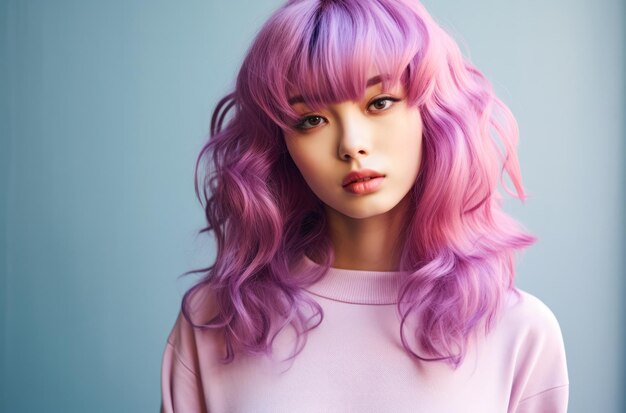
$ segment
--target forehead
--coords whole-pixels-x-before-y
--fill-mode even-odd
[[[261,44],[253,49],[257,58],[248,66],[254,80],[252,98],[280,127],[287,127],[299,118],[293,104],[304,103],[312,110],[319,110],[333,103],[362,100],[369,87],[376,87],[387,93],[399,82],[408,91],[411,83],[406,71],[419,49],[422,38],[408,8],[401,2],[387,7],[381,2],[365,2],[338,0],[326,2],[322,6],[317,2],[295,2],[276,17],[264,32]]]
[[[298,103],[305,103],[309,100],[315,100],[315,98],[311,99],[309,96],[308,100],[305,96],[294,90],[289,93],[288,104],[292,106]],[[374,75],[366,81],[364,89],[366,89],[378,85],[382,85],[384,79],[389,79],[389,76],[378,75]]]
[[[399,80],[394,82],[390,75],[385,75],[375,74],[368,78],[364,85],[360,96],[353,97],[351,100],[358,100],[355,98],[362,98],[367,89],[375,88],[377,90],[388,91],[392,91],[398,88],[401,83]],[[292,107],[299,104],[313,105],[323,103],[335,103],[340,101],[342,99],[330,99],[317,95],[310,96],[301,94],[294,87],[288,94],[289,98],[287,103]]]

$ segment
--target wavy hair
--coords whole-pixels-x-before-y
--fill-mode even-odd
[[[271,16],[253,41],[239,71],[234,90],[218,102],[212,117],[210,135],[195,164],[195,191],[204,208],[208,225],[199,233],[213,231],[217,246],[216,260],[212,266],[185,273],[202,272],[204,276],[183,296],[182,313],[195,328],[223,330],[226,351],[223,363],[232,362],[238,351],[248,354],[270,354],[276,334],[291,324],[299,337],[291,357],[295,357],[305,345],[307,333],[323,321],[323,310],[313,298],[304,294],[302,289],[323,277],[334,258],[321,201],[311,192],[289,155],[284,140],[284,131],[295,126],[297,115],[288,103],[290,91],[297,90],[314,111],[331,102],[360,99],[365,91],[368,69],[374,67],[383,77],[383,90],[402,81],[409,104],[420,109],[424,125],[421,168],[411,193],[412,206],[398,268],[408,273],[399,293],[397,306],[402,318],[399,332],[405,351],[423,361],[445,361],[456,369],[464,359],[471,336],[482,329],[486,335],[499,315],[507,292],[514,291],[515,254],[537,240],[502,210],[499,182],[509,195],[525,200],[516,151],[518,131],[514,116],[494,92],[490,82],[461,53],[456,43],[431,17],[419,2],[413,0],[291,0]],[[210,292],[216,310],[208,320],[192,321],[192,296]],[[421,356],[411,348],[405,334],[409,315],[417,317],[418,327],[411,331],[420,347]],[[300,273],[292,270],[305,254],[316,258],[320,266]],[[511,191],[504,182],[505,171],[515,188]],[[207,295],[196,302],[205,307]]]

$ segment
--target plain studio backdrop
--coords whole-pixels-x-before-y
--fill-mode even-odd
[[[267,17],[283,1],[68,1],[3,0],[0,4],[0,387],[0,412],[146,412],[158,410],[160,395],[160,364],[166,338],[176,317],[182,295],[193,278],[177,279],[183,272],[212,263],[214,244],[196,233],[204,224],[204,216],[193,190],[193,163],[207,135],[211,112],[218,98],[229,91],[248,44]],[[517,285],[542,299],[555,312],[563,331],[571,380],[570,413],[624,412],[625,240],[626,163],[625,136],[625,6],[622,0],[494,1],[428,0],[424,5],[459,43],[464,53],[486,74],[521,126],[519,152],[524,182],[529,197],[525,205],[509,198],[505,207],[540,240],[520,257]]]

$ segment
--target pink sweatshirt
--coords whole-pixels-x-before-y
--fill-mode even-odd
[[[221,365],[218,359],[224,356],[223,341],[216,331],[194,330],[180,314],[167,341],[162,363],[162,412],[256,413],[307,412],[410,412],[441,413],[567,412],[569,387],[565,353],[559,324],[550,309],[537,298],[521,290],[521,300],[510,294],[502,317],[490,334],[473,342],[463,363],[456,371],[443,362],[422,362],[410,357],[402,346],[399,334],[400,321],[395,305],[402,272],[374,272],[331,268],[325,278],[307,289],[323,308],[324,318],[321,324],[310,332],[303,350],[292,362],[280,362],[292,352],[295,333],[288,327],[276,337],[273,357],[245,357],[238,353],[231,365]],[[306,257],[303,265],[317,265]],[[410,340],[413,349],[419,348]]]

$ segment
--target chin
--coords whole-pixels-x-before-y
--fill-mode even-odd
[[[337,209],[333,208],[339,213],[348,217],[355,219],[366,219],[385,214],[386,213],[393,209],[393,206],[386,207],[384,206],[365,206],[358,208],[347,208]]]

